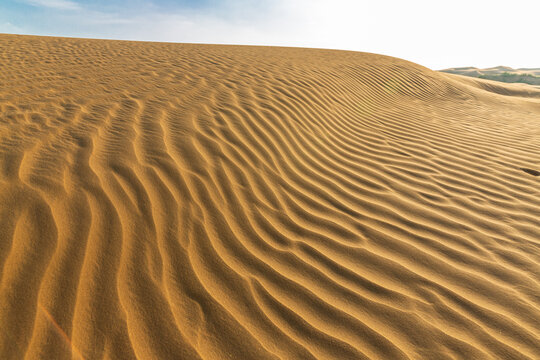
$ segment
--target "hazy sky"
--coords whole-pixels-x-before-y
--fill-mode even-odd
[[[221,0],[133,0],[0,0],[0,33],[6,33],[181,42],[278,45],[343,49],[379,53],[406,59],[434,69],[461,66],[489,67],[499,65],[515,67],[540,67],[539,25],[540,0],[489,1],[473,0],[434,1],[420,0],[399,1],[395,0]]]

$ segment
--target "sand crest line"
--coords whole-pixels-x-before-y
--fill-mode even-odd
[[[85,359],[78,349],[76,348],[72,342],[69,337],[62,328],[56,321],[54,318],[50,313],[43,305],[38,303],[39,310],[40,309],[41,309],[46,317],[57,332],[66,342],[66,343],[70,348],[73,353],[79,358],[83,360]]]

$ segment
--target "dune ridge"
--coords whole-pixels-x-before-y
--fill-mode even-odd
[[[0,350],[3,359],[540,359],[540,178],[521,169],[540,171],[540,90],[471,79],[437,72],[403,60],[373,54],[309,49],[134,42],[0,35]]]

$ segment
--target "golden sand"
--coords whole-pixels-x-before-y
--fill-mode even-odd
[[[540,179],[535,172],[540,170],[540,90],[524,85],[508,85],[435,72],[404,60],[371,54],[309,49],[130,42],[0,35],[0,359],[540,359]]]

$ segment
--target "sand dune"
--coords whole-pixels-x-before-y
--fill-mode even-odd
[[[445,72],[469,76],[477,77],[481,75],[499,75],[504,73],[515,74],[527,74],[535,76],[540,76],[540,68],[522,68],[514,69],[510,67],[504,66],[498,66],[496,67],[481,69],[474,67],[464,67],[450,68],[441,71]]]
[[[515,69],[503,66],[496,67],[484,69],[480,69],[473,67],[449,68],[450,69],[440,70],[447,73],[461,75],[507,83],[524,83],[533,86],[536,90],[540,89],[540,68],[527,68]]]
[[[531,87],[506,85],[435,72],[407,61],[372,54],[307,49],[148,43],[0,35],[0,359],[540,359],[540,176],[540,91]]]

